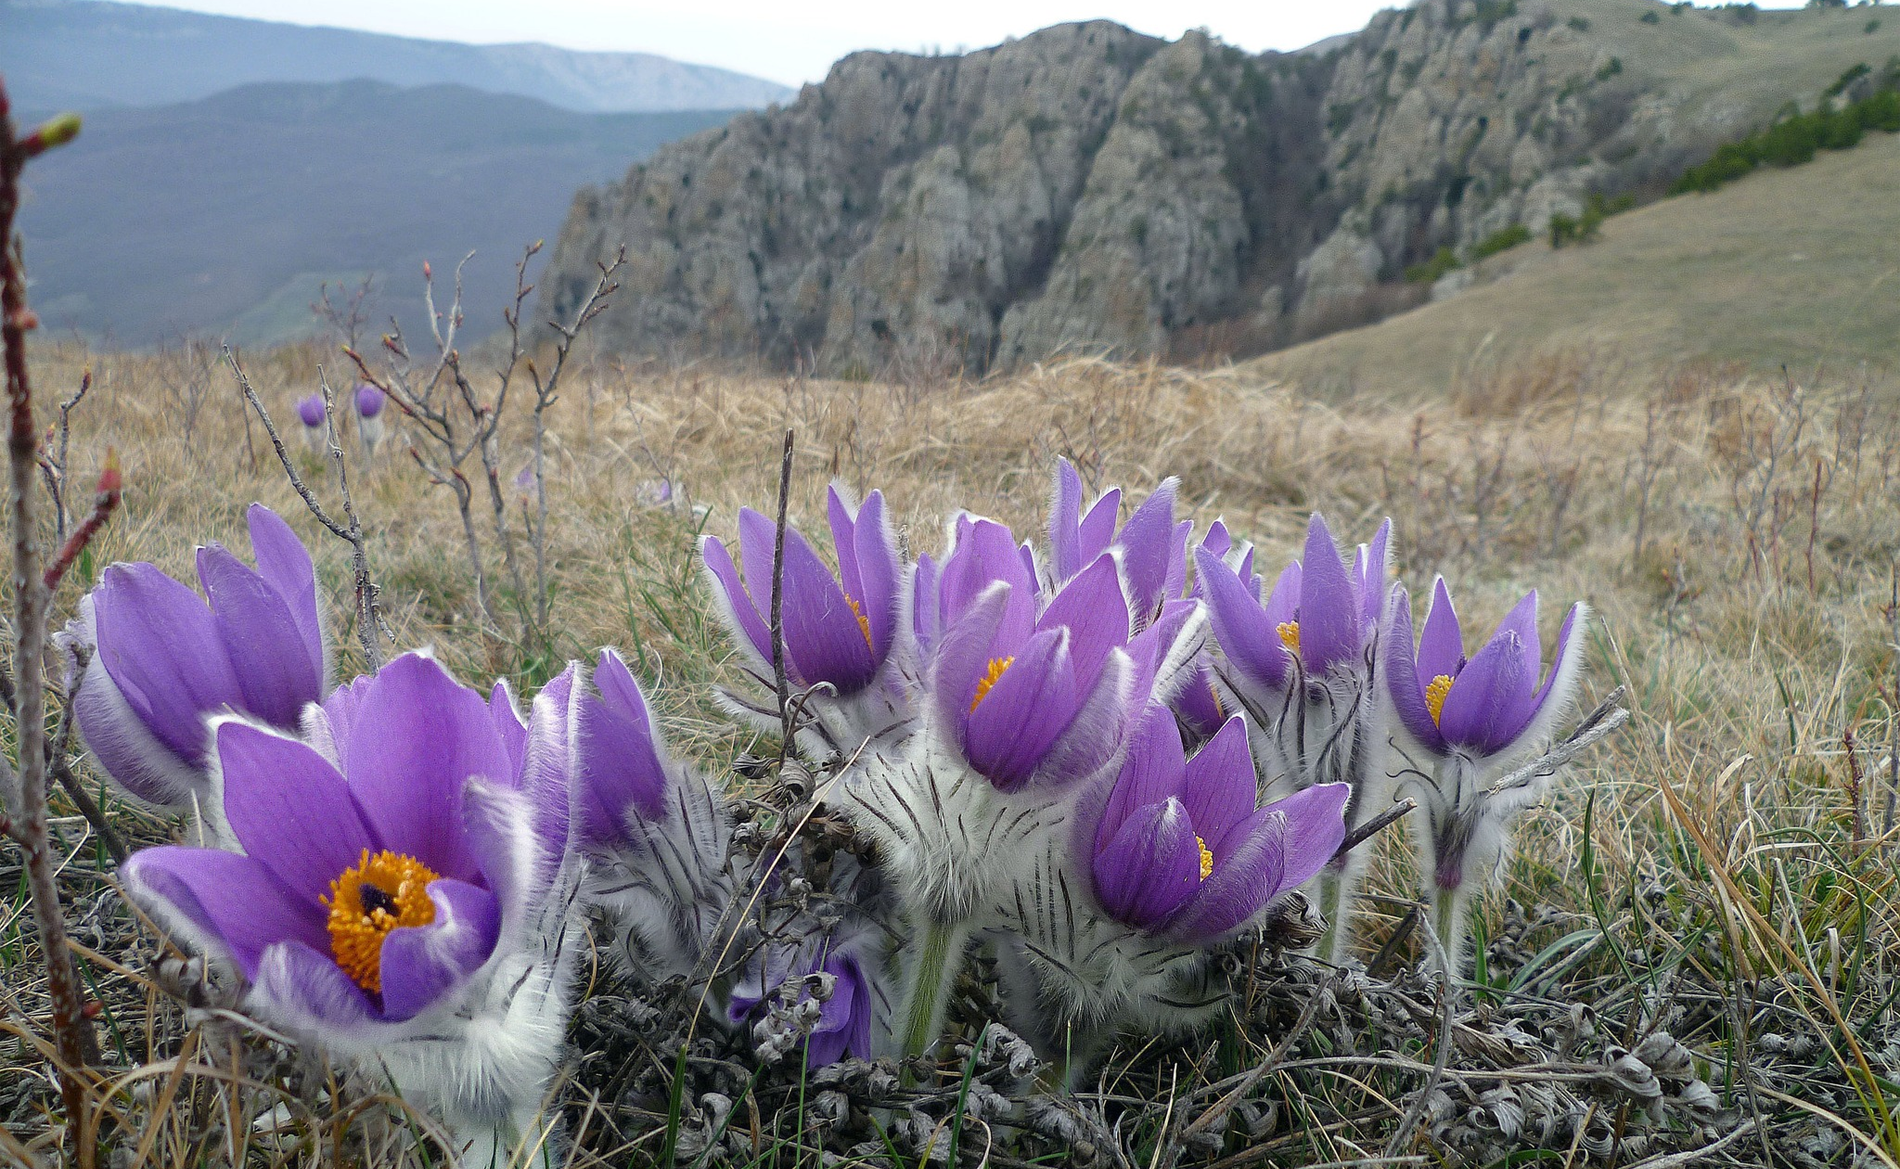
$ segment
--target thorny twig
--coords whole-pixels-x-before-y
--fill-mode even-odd
[[[57,1063],[55,1070],[79,1166],[90,1169],[94,1151],[80,1139],[89,1094],[83,1071],[95,1050],[73,959],[69,951],[48,831],[44,665],[48,593],[41,576],[34,512],[38,443],[26,357],[25,334],[38,323],[26,302],[26,285],[14,223],[19,203],[19,178],[27,159],[77,134],[78,118],[66,114],[23,139],[17,139],[5,90],[0,86],[0,342],[3,346],[8,409],[9,517],[11,521],[15,625],[14,714],[18,762],[17,786],[9,783],[17,807],[6,828],[22,849],[46,977]]]
[[[340,481],[348,527],[336,522],[317,500],[299,474],[271,417],[256,393],[235,354],[225,345],[223,352],[245,397],[257,414],[293,487],[314,517],[335,536],[350,544],[353,550],[353,569],[356,592],[357,634],[369,671],[379,669],[383,659],[378,637],[382,624],[378,601],[380,590],[370,573],[364,538],[350,499],[346,478]],[[341,466],[341,450],[336,437],[332,394],[325,384],[326,422],[331,453]]]
[[[122,476],[116,453],[108,447],[106,465],[97,486],[93,508],[81,524],[63,543],[52,564],[44,571],[43,582],[48,594],[56,593],[67,571],[106,523],[121,501]]]

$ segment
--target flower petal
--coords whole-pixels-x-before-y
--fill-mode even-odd
[[[587,842],[601,846],[621,838],[625,832],[625,818],[630,811],[650,820],[664,816],[667,770],[659,748],[660,741],[641,690],[621,657],[611,649],[602,652],[592,678],[599,697],[590,694],[581,699],[579,741],[581,833]]]
[[[1446,696],[1439,722],[1440,731],[1447,743],[1490,756],[1509,746],[1511,730],[1522,725],[1518,718],[1521,707],[1529,702],[1533,680],[1533,658],[1515,631],[1500,631],[1484,646],[1457,677]]]
[[[276,592],[289,609],[299,631],[302,645],[324,689],[328,689],[327,654],[324,625],[318,600],[314,568],[309,552],[286,522],[273,511],[261,504],[253,503],[247,510],[247,521],[257,570]]]
[[[893,646],[900,612],[899,583],[901,570],[882,492],[873,490],[858,511],[854,533],[855,553],[860,583],[857,598],[870,625],[873,651],[880,663]]]
[[[491,690],[488,705],[489,712],[509,756],[517,770],[521,767],[526,749],[527,729],[518,711],[512,686],[506,679],[498,679]]]
[[[160,740],[130,706],[112,679],[109,671],[95,664],[87,669],[72,700],[75,719],[87,747],[101,768],[117,783],[137,799],[164,809],[188,809],[193,799],[207,796],[208,778],[203,768],[191,765]],[[60,636],[61,643],[96,648],[93,603],[90,594],[80,601],[80,613]]]
[[[787,529],[784,548],[783,627],[786,648],[797,675],[804,683],[831,682],[843,696],[860,691],[876,675],[877,663],[856,614],[838,582],[799,531]]]
[[[1301,656],[1311,674],[1324,674],[1332,664],[1353,662],[1361,652],[1364,625],[1360,593],[1350,577],[1344,561],[1322,516],[1315,512],[1310,522],[1302,563],[1299,620]]]
[[[109,566],[92,595],[98,644],[96,663],[104,667],[132,710],[168,748],[192,765],[202,764],[209,744],[204,716],[242,703],[242,691],[209,608],[194,591],[147,563]]]
[[[1141,809],[1186,796],[1187,762],[1179,733],[1171,720],[1152,708],[1140,721],[1132,733],[1129,749],[1107,799],[1093,843],[1094,851],[1099,853]]]
[[[295,1028],[319,1031],[333,1044],[337,1038],[360,1041],[383,1025],[368,995],[331,959],[329,950],[293,940],[270,945],[261,957],[250,1000],[263,1016],[291,1024]]]
[[[1037,622],[1037,629],[1043,631],[1065,626],[1070,630],[1070,651],[1077,678],[1085,684],[1095,677],[1110,650],[1127,643],[1129,635],[1129,609],[1124,599],[1114,556],[1104,554],[1087,566],[1062,588]]]
[[[328,950],[325,910],[321,903],[289,893],[266,866],[254,858],[220,850],[161,845],[134,853],[119,871],[120,879],[135,900],[169,924],[182,924],[198,945],[215,945],[230,955],[247,981],[255,981],[261,956],[271,944],[293,939]]]
[[[940,573],[935,561],[927,554],[919,554],[911,570],[912,631],[919,652],[927,656],[932,650],[941,631],[941,616],[939,583]]]
[[[1421,672],[1414,660],[1413,626],[1409,596],[1402,585],[1394,584],[1390,607],[1391,619],[1390,632],[1385,649],[1385,680],[1388,693],[1403,728],[1425,750],[1438,755],[1445,754],[1444,740],[1427,704]]]
[[[1421,684],[1428,684],[1434,678],[1440,676],[1456,678],[1466,663],[1459,619],[1452,599],[1443,577],[1439,575],[1434,582],[1433,597],[1418,639],[1417,672]]]
[[[1176,528],[1172,515],[1179,481],[1169,477],[1136,510],[1121,530],[1118,541],[1123,549],[1123,566],[1128,578],[1129,600],[1134,611],[1142,615],[1144,623],[1157,613],[1164,598]]]
[[[1392,521],[1388,518],[1382,522],[1368,548],[1363,547],[1357,561],[1364,618],[1368,626],[1376,626],[1383,616],[1387,590],[1387,582],[1390,565],[1389,548]]]
[[[344,871],[358,864],[364,851],[387,847],[410,851],[377,837],[341,774],[320,753],[302,742],[233,719],[218,723],[215,734],[225,816],[244,852],[271,871],[291,894],[315,905]]]
[[[322,699],[322,661],[310,657],[290,608],[264,578],[220,546],[213,544],[198,549],[197,566],[225,652],[236,674],[246,711],[279,728],[295,729],[305,704]]]
[[[1036,616],[1037,592],[1034,574],[1026,564],[1009,529],[991,520],[974,520],[957,540],[955,548],[942,567],[939,586],[942,618],[946,624],[953,622],[992,584],[1000,580],[1011,586],[998,637],[1006,644],[1017,644],[1028,637]]]
[[[1184,802],[1197,833],[1217,857],[1221,855],[1229,834],[1255,811],[1258,785],[1244,720],[1237,715],[1227,720],[1213,738],[1185,765]]]
[[[1285,646],[1257,599],[1251,595],[1232,570],[1205,548],[1196,550],[1197,572],[1206,589],[1205,599],[1215,636],[1227,659],[1236,670],[1256,685],[1277,689],[1285,684],[1287,668]]]
[[[727,619],[728,627],[746,642],[757,656],[769,665],[772,657],[769,625],[760,613],[744,587],[738,571],[724,542],[713,536],[704,536],[700,543],[701,560],[708,571],[713,593]]]
[[[1285,828],[1282,838],[1281,868],[1277,886],[1268,893],[1269,899],[1303,884],[1317,874],[1332,858],[1344,841],[1346,833],[1344,814],[1351,795],[1351,785],[1341,783],[1314,785],[1266,806],[1263,810],[1284,817]]]
[[[375,675],[355,716],[347,746],[339,744],[345,779],[385,848],[417,857],[443,877],[472,880],[478,870],[462,833],[462,791],[469,777],[480,776],[511,787],[515,781],[510,756],[480,694],[457,683],[437,661],[412,652],[394,659]]]
[[[1112,917],[1146,931],[1159,932],[1201,886],[1201,853],[1186,809],[1178,799],[1171,799],[1137,808],[1105,847],[1095,854],[1091,868],[1098,898]]]
[[[1207,879],[1200,882],[1171,924],[1170,933],[1177,937],[1200,941],[1209,940],[1235,929],[1253,917],[1281,886],[1286,818],[1260,808],[1232,832],[1225,854],[1216,856],[1214,867]]]
[[[972,767],[1004,792],[1016,791],[1027,783],[1059,736],[1070,726],[1082,702],[1069,649],[1069,631],[1065,628],[1039,632],[1016,650],[1013,661],[963,719],[961,740],[965,755]]]
[[[381,946],[380,965],[384,1016],[393,1021],[407,1020],[430,1008],[469,978],[493,953],[499,931],[499,909],[495,896],[485,889],[456,880],[432,881],[426,889],[435,907],[435,918],[429,925],[391,930]]]

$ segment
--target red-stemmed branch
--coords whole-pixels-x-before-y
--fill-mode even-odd
[[[80,126],[76,115],[61,115],[21,139],[16,135],[4,86],[0,84],[0,342],[4,349],[7,410],[8,512],[11,525],[15,631],[14,708],[18,762],[16,806],[5,828],[23,851],[40,946],[46,972],[58,1079],[77,1163],[84,1169],[93,1165],[93,1148],[79,1136],[85,1130],[88,1090],[84,1077],[93,1043],[74,964],[68,947],[48,830],[44,662],[49,591],[42,575],[34,512],[39,449],[26,357],[25,336],[39,322],[27,305],[20,247],[14,235],[21,172],[29,158],[74,138]]]

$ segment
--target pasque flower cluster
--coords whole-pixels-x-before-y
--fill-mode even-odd
[[[249,513],[254,567],[214,544],[197,557],[203,595],[146,564],[110,567],[63,638],[79,676],[76,722],[101,768],[139,801],[187,817],[186,843],[140,851],[122,869],[124,885],[177,939],[216,960],[244,989],[247,1008],[410,1093],[454,1133],[463,1164],[484,1164],[524,1147],[554,1159],[541,1104],[558,1059],[589,908],[612,927],[598,947],[632,977],[686,986],[769,1060],[924,1055],[940,1038],[947,992],[974,947],[991,949],[1013,1025],[1074,1068],[1120,1029],[1189,1026],[1221,1001],[1218,955],[1314,877],[1331,927],[1321,956],[1345,960],[1358,867],[1348,831],[1413,793],[1421,875],[1439,933],[1455,953],[1471,894],[1501,863],[1509,820],[1539,789],[1490,786],[1544,743],[1576,688],[1584,612],[1573,607],[1543,669],[1534,592],[1470,658],[1443,581],[1416,636],[1408,593],[1389,581],[1390,523],[1350,555],[1316,514],[1301,555],[1264,590],[1253,550],[1217,521],[1199,538],[1175,516],[1172,479],[1126,513],[1118,490],[1087,500],[1079,474],[1059,464],[1042,549],[991,518],[953,516],[941,549],[904,558],[882,493],[857,503],[837,486],[827,496],[828,549],[748,508],[738,514],[736,549],[710,536],[699,547],[709,592],[737,647],[739,684],[720,693],[730,712],[775,734],[785,726],[778,679],[791,690],[792,749],[818,781],[789,798],[841,812],[860,846],[818,854],[781,805],[767,832],[733,814],[737,789],[675,755],[626,661],[611,648],[548,679],[525,710],[506,682],[479,693],[420,650],[336,687],[312,559],[284,521],[260,506]]]

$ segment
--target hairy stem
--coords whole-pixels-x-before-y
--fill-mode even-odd
[[[1451,982],[1462,973],[1462,960],[1467,902],[1462,887],[1452,888],[1434,888],[1431,920],[1434,934],[1438,940],[1449,994]]]
[[[930,920],[924,924],[918,952],[910,971],[900,1034],[901,1054],[906,1058],[922,1056],[941,1035],[944,1012],[950,989],[961,969],[964,953],[971,931],[967,923]]]

